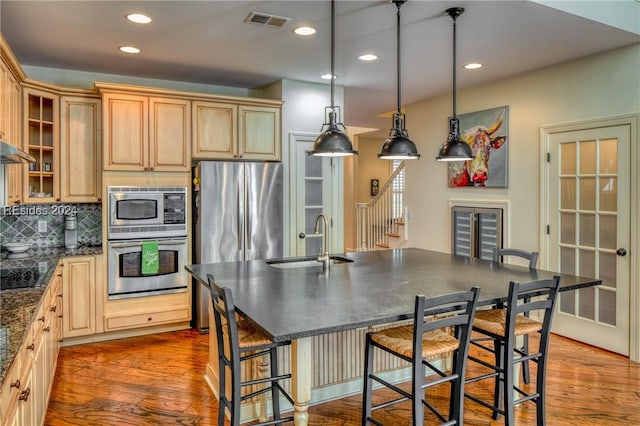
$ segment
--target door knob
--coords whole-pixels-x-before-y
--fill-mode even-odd
[[[307,235],[303,232],[300,232],[298,236],[300,239],[304,239],[306,236]]]
[[[619,248],[616,252],[617,255],[623,257],[627,255],[626,249],[622,248]]]

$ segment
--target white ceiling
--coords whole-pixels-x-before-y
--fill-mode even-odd
[[[22,1],[2,0],[0,4],[1,30],[20,62],[26,65],[90,71],[248,88],[256,88],[283,78],[321,83],[319,76],[330,71],[330,2],[326,1]],[[477,60],[485,65],[478,71],[458,71],[458,87],[464,88],[584,56],[640,42],[640,2],[634,0],[550,2],[553,7],[530,1],[426,1],[412,0],[402,6],[402,101],[407,103],[451,91],[452,43],[452,20],[443,13],[448,7],[461,6],[467,10],[458,20],[458,65]],[[388,1],[340,1],[336,1],[336,84],[345,86],[345,123],[352,126],[382,128],[384,134],[391,125],[390,120],[376,115],[396,109],[395,41],[396,7]],[[252,10],[292,18],[289,23],[278,29],[242,22]],[[132,24],[124,19],[124,14],[136,11],[152,16],[154,23],[144,26]],[[319,30],[314,36],[304,38],[293,35],[292,29],[301,24],[310,24]],[[141,54],[134,56],[119,53],[118,46],[130,44],[143,49]],[[363,52],[375,52],[380,60],[370,63],[359,62],[356,57]],[[581,4],[590,10],[578,16]]]

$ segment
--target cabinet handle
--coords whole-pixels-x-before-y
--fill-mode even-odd
[[[29,397],[30,393],[30,388],[28,388],[21,392],[21,393],[19,397],[19,400],[23,401],[27,401]]]
[[[19,205],[17,204],[21,204],[21,200],[17,199],[19,200],[15,200],[14,203],[14,204]]]
[[[10,384],[10,387],[13,388],[19,389],[21,387],[21,383],[19,379],[18,378],[15,382]]]
[[[152,317],[148,317],[148,321],[152,321]]]
[[[50,332],[50,326],[48,326],[43,329],[45,332]]]
[[[56,202],[60,202],[61,199],[60,198],[56,198],[55,200]]]
[[[42,317],[38,318],[39,321],[44,322],[45,322],[45,318],[46,319],[44,315]]]
[[[150,171],[154,171],[156,169],[154,167],[150,167],[149,169]]]
[[[33,351],[35,348],[35,347],[34,343],[29,344],[26,348],[28,350],[29,350]]]
[[[52,312],[56,312],[57,310],[57,306],[54,306],[50,308],[51,313]]]
[[[101,202],[102,200],[101,196],[100,198],[99,196],[97,199],[98,202]]]

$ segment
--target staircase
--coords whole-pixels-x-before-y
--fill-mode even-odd
[[[358,246],[358,251],[367,251],[396,248],[401,246],[407,239],[407,228],[406,224],[407,214],[407,209],[404,204],[404,175],[405,163],[401,162],[389,178],[381,187],[377,195],[369,203],[357,203],[356,208],[356,235]]]

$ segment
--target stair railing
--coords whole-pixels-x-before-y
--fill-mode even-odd
[[[389,248],[389,239],[391,235],[397,238],[399,225],[404,220],[403,216],[405,210],[404,205],[394,205],[394,195],[397,201],[403,203],[403,197],[397,197],[393,190],[393,184],[395,179],[405,167],[404,160],[395,170],[389,178],[380,188],[378,194],[367,203],[356,203],[356,240],[359,246],[357,250],[362,251],[374,250],[381,248]]]

